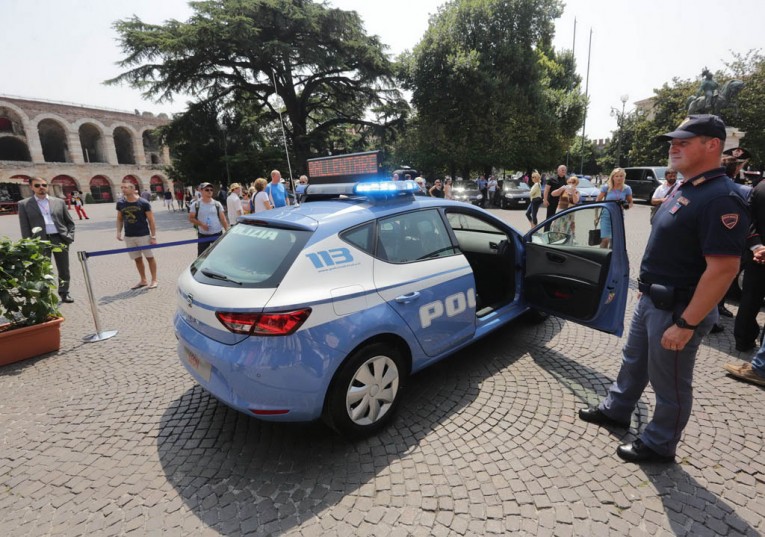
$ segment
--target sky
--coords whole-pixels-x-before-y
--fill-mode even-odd
[[[588,91],[590,102],[586,123],[586,135],[593,139],[609,137],[617,127],[611,109],[622,110],[621,97],[626,96],[625,112],[634,109],[633,102],[653,96],[653,90],[676,77],[698,80],[704,66],[715,72],[734,59],[731,51],[742,54],[762,46],[761,22],[765,13],[765,3],[761,0],[732,0],[725,2],[706,0],[568,0],[562,17],[556,21],[555,49],[574,49],[584,88],[587,77],[588,56],[590,61]],[[142,99],[139,91],[126,86],[104,86],[102,82],[123,72],[116,63],[123,58],[112,23],[136,15],[145,22],[160,23],[169,19],[186,20],[192,12],[185,0],[0,0],[0,19],[3,23],[0,39],[0,94],[67,102],[128,111],[138,110],[169,114],[183,110],[186,98],[180,97],[172,103],[157,104]],[[444,0],[329,0],[334,7],[357,11],[363,19],[367,32],[379,36],[393,55],[413,48],[427,29],[429,16],[435,13]],[[592,29],[592,46],[588,55],[588,39]],[[574,47],[574,22],[576,18],[576,38]]]

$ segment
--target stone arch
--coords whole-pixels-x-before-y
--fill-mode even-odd
[[[28,145],[24,139],[13,135],[5,136],[0,131],[0,161],[24,161],[31,162],[31,156]],[[0,118],[0,126],[2,126],[2,118]]]
[[[75,191],[79,191],[80,189],[77,181],[71,176],[62,174],[57,176],[50,180],[50,184],[60,186],[63,193],[65,197]]]
[[[150,188],[151,192],[158,193],[164,193],[165,189],[165,182],[162,176],[158,175],[153,175],[150,179]]]
[[[142,192],[142,187],[140,179],[134,175],[129,175],[123,176],[122,182],[129,182],[135,185],[137,192]]]
[[[127,127],[121,126],[114,127],[113,136],[118,163],[119,164],[136,164],[134,148],[133,144],[134,136],[132,132]]]
[[[37,124],[37,128],[39,135],[45,162],[71,162],[71,158],[67,140],[67,132],[62,121],[50,117],[40,120]]]
[[[104,138],[103,131],[95,122],[85,121],[78,128],[80,143],[83,153],[83,158],[84,162],[88,163],[92,162],[103,163],[107,162],[106,148]]]
[[[0,100],[0,118],[5,118],[10,124],[10,130],[5,130],[0,127],[0,133],[15,134],[13,135],[26,137],[26,131],[24,127],[25,123],[29,121],[29,119],[22,109],[10,103]]]
[[[111,180],[107,177],[103,175],[96,175],[90,179],[89,183],[91,195],[96,202],[114,202],[113,191],[113,186]]]
[[[144,151],[146,158],[146,164],[153,165],[159,165],[164,164],[162,156],[162,148],[157,135],[156,129],[151,128],[147,128],[142,131],[141,135]]]

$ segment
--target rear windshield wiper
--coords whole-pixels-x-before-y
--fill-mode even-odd
[[[206,269],[202,269],[201,272],[206,276],[210,278],[216,279],[232,283],[242,286],[242,282],[232,279],[225,275]]]

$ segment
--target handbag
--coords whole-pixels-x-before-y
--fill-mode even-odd
[[[601,241],[601,231],[598,226],[600,222],[599,213],[600,212],[596,212],[593,224],[594,224],[595,228],[588,231],[588,245],[593,246],[600,245]]]

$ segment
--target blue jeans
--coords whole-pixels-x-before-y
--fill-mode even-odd
[[[685,309],[686,304],[678,304],[673,312],[656,308],[648,296],[642,295],[634,313],[623,355],[622,365],[616,380],[609,389],[609,393],[599,407],[607,416],[619,421],[628,421],[649,381],[656,394],[655,413],[640,437],[643,443],[661,455],[674,456],[680,437],[689,419],[693,400],[692,391],[693,372],[697,350],[702,340],[719,318],[716,307],[705,317],[686,346],[682,351],[671,351],[663,348],[660,343],[663,333]]]
[[[751,365],[754,371],[761,376],[765,377],[765,343],[764,343],[751,361]]]
[[[538,223],[537,213],[543,201],[541,197],[536,198],[532,199],[526,211],[526,217],[533,225],[537,225]]]

